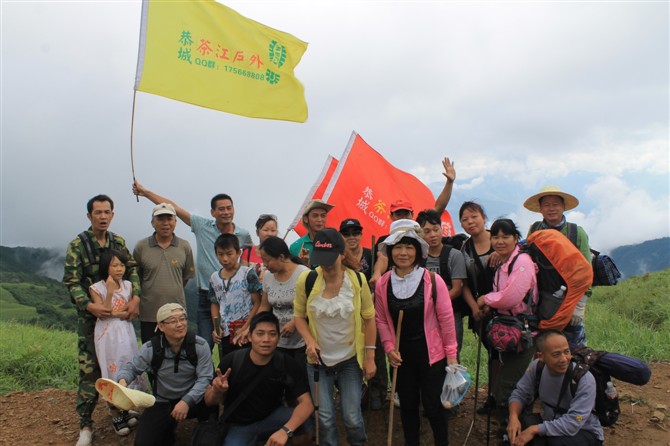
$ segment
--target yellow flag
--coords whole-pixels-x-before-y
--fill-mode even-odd
[[[204,107],[250,117],[305,122],[307,118],[307,107],[304,95],[304,87],[294,75],[294,70],[307,48],[306,43],[289,34],[260,24],[213,0],[143,0],[141,33],[135,89]]]

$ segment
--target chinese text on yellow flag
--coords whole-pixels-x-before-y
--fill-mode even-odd
[[[304,96],[304,88],[294,75],[294,69],[307,49],[307,44],[291,35],[271,28],[242,16],[233,10],[212,0],[183,1],[143,0],[140,44],[135,89],[204,107],[250,117],[304,122],[307,118],[307,107]]]

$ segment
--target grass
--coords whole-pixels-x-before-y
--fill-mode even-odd
[[[670,360],[670,270],[632,278],[622,282],[616,286],[595,288],[593,296],[587,303],[586,316],[586,327],[588,343],[591,348],[613,351],[648,361]],[[12,321],[0,321],[0,395],[17,390],[36,390],[48,387],[66,389],[75,389],[78,381],[76,333],[44,328]],[[472,332],[465,330],[461,361],[469,369],[474,381],[477,359],[477,339]],[[485,383],[487,379],[486,366],[488,353],[482,348],[480,367],[480,383]],[[7,291],[0,287],[0,301],[3,313],[11,308],[12,302],[7,296]],[[218,349],[214,349],[213,364],[218,364]]]
[[[17,302],[13,295],[2,285],[0,285],[0,307],[2,311],[0,313],[0,320],[11,320],[30,321],[37,318],[38,314],[35,308],[23,305]]]

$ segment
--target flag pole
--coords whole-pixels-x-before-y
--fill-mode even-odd
[[[136,181],[135,173],[134,160],[134,123],[136,103],[136,96],[137,90],[133,89],[133,104],[131,118],[131,123],[130,146],[130,150],[131,170],[132,174],[133,184],[134,185]],[[136,195],[136,200],[139,204],[139,197],[140,196]]]

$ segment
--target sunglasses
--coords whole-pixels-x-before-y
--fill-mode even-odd
[[[358,236],[362,234],[362,231],[358,230],[356,230],[350,231],[346,230],[341,232],[341,235],[344,237],[354,236]]]

